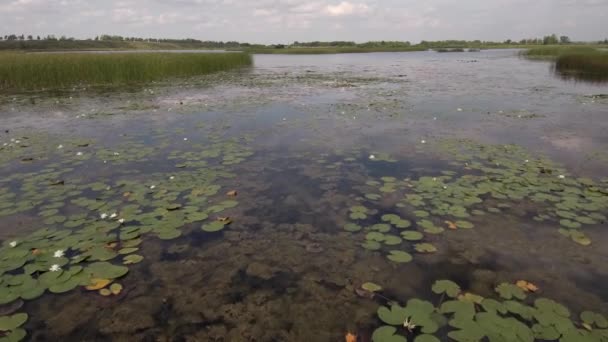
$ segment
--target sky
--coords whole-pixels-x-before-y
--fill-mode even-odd
[[[307,1],[303,0],[0,0],[0,34],[64,35],[69,37],[86,38],[102,34],[143,37],[168,38],[189,38],[257,43],[289,43],[295,41],[320,41],[343,40],[360,42],[372,40],[395,40],[417,42],[421,40],[474,39],[499,41],[511,39],[538,37],[553,33],[570,36],[574,40],[600,40],[608,37],[608,0],[348,0]]]

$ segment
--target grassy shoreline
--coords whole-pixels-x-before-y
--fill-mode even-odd
[[[41,90],[58,89],[82,85],[110,85],[114,86],[144,83],[175,77],[184,77],[197,76],[252,65],[252,58],[249,54],[241,53],[137,53],[89,54],[85,53],[53,54],[0,53],[0,90]]]

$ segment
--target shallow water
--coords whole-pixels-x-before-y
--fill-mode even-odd
[[[357,332],[362,342],[381,324],[375,310],[387,300],[360,298],[355,290],[367,281],[382,285],[382,296],[402,303],[411,298],[435,299],[429,288],[438,279],[452,279],[465,290],[486,297],[496,297],[494,286],[523,279],[538,285],[541,296],[559,301],[576,314],[586,309],[608,314],[608,254],[605,216],[608,212],[608,135],[608,100],[597,95],[608,92],[605,86],[562,80],[554,75],[549,64],[520,59],[514,50],[442,54],[430,52],[351,54],[307,56],[257,55],[253,68],[121,92],[72,89],[57,95],[35,94],[1,95],[0,160],[4,166],[0,172],[0,237],[6,246],[41,228],[64,229],[71,215],[84,214],[88,220],[75,231],[101,220],[99,214],[116,212],[126,223],[110,228],[123,231],[151,224],[141,215],[160,209],[151,232],[141,232],[140,263],[129,265],[129,274],[117,280],[125,289],[117,296],[104,297],[81,286],[61,294],[47,293],[33,300],[26,300],[19,311],[30,314],[25,326],[30,340],[94,341],[332,341],[343,340],[347,331]],[[592,244],[583,246],[558,233],[560,223],[553,213],[556,203],[519,197],[509,188],[534,175],[558,197],[576,187],[587,197],[592,190],[599,196],[592,206],[566,211],[578,218],[595,212],[599,218],[581,228]],[[452,198],[452,187],[469,193],[480,187],[465,184],[467,177],[489,175],[489,182],[506,188],[479,195],[481,202],[465,208],[485,213],[462,218],[432,212],[432,196],[422,208],[404,197],[427,188],[422,179],[429,176],[445,185],[445,198]],[[361,247],[368,231],[348,232],[343,227],[350,222],[365,227],[382,222],[382,216],[391,212],[412,223],[408,230],[424,231],[424,241],[435,245],[436,253],[417,253],[409,241],[370,250]],[[238,206],[207,212],[209,218],[184,224],[182,213],[200,212],[227,200],[238,200]],[[233,222],[217,233],[204,232],[200,226],[228,216]],[[386,258],[389,250],[406,250],[414,256],[410,263],[397,263]],[[444,221],[466,220],[475,226],[471,229],[448,230]],[[442,233],[428,233],[421,224],[425,219],[446,230]],[[171,223],[182,234],[173,238],[158,239]],[[367,207],[365,218],[350,218],[356,205]],[[553,214],[542,222],[532,219],[548,210]],[[78,205],[82,198],[95,200],[99,206]],[[499,170],[516,180],[503,185]],[[80,253],[64,246],[70,258]],[[59,213],[39,214],[56,206]],[[122,255],[109,261],[121,265]],[[399,235],[400,229],[393,226],[390,233]],[[140,214],[127,207],[137,204]],[[236,198],[225,194],[237,189]],[[169,210],[175,202],[183,207]]]

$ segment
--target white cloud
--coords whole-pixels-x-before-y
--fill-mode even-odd
[[[371,9],[366,4],[358,3],[354,3],[343,1],[337,5],[327,5],[325,8],[325,12],[331,16],[341,16],[356,15],[360,15],[368,13]]]

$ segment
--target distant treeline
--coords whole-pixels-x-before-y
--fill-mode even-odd
[[[87,39],[79,39],[63,36],[58,37],[53,35],[40,36],[11,34],[9,35],[0,35],[0,50],[36,50],[59,49],[217,49],[240,50],[285,49],[293,48],[302,49],[320,49],[324,48],[331,49],[339,48],[348,49],[393,50],[415,50],[451,48],[476,48],[503,47],[521,45],[543,45],[572,44],[571,38],[554,34],[539,38],[533,38],[517,40],[509,39],[501,42],[476,40],[470,41],[462,40],[422,41],[416,45],[406,41],[371,41],[363,43],[358,43],[351,41],[337,41],[323,42],[319,41],[307,42],[295,42],[291,44],[273,44],[269,45],[245,43],[234,41],[204,41],[192,38],[182,39],[175,39],[126,37],[114,35],[102,35]],[[608,44],[608,39],[592,43]]]

